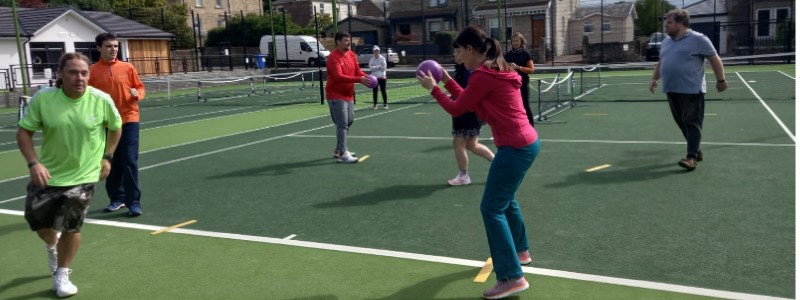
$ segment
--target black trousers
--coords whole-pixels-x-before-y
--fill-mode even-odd
[[[681,131],[687,143],[687,156],[696,157],[700,147],[704,114],[704,93],[695,94],[667,93],[667,97],[673,118]]]
[[[387,98],[386,85],[387,79],[383,78],[378,78],[378,87],[374,88],[373,91],[373,104],[377,106],[378,93],[378,89],[380,89],[381,94],[383,98],[383,104],[387,106]]]

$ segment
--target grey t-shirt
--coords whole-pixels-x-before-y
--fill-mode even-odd
[[[662,90],[665,94],[669,92],[691,94],[706,93],[706,86],[704,66],[705,59],[718,55],[709,38],[703,34],[689,29],[683,36],[675,40],[668,36],[662,41],[662,46],[660,52],[660,74],[663,84]]]

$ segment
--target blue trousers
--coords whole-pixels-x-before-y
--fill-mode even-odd
[[[122,130],[122,136],[114,153],[111,170],[109,175],[106,179],[106,188],[110,202],[123,202],[129,208],[134,203],[140,203],[141,193],[139,188],[138,169],[139,139],[139,122],[123,123]]]
[[[518,204],[515,195],[525,175],[540,151],[540,140],[522,148],[504,147],[499,147],[490,168],[480,208],[485,227],[492,259],[497,280],[507,280],[522,277],[523,273],[517,256],[517,252],[528,250],[529,246],[523,218]]]

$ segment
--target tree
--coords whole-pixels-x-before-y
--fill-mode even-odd
[[[72,6],[76,8],[81,10],[96,11],[111,11],[114,1],[112,0],[48,0],[48,7]]]
[[[635,35],[640,36],[647,36],[654,32],[663,32],[663,16],[669,11],[676,8],[675,6],[664,0],[636,0],[635,7],[638,18],[634,21],[635,25]]]

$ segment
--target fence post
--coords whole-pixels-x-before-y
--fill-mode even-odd
[[[160,67],[159,58],[157,57],[153,59],[155,59],[155,67],[156,75],[160,76],[161,75],[160,71]]]
[[[184,72],[184,74],[187,74],[188,72],[187,57],[182,57],[182,65]]]

